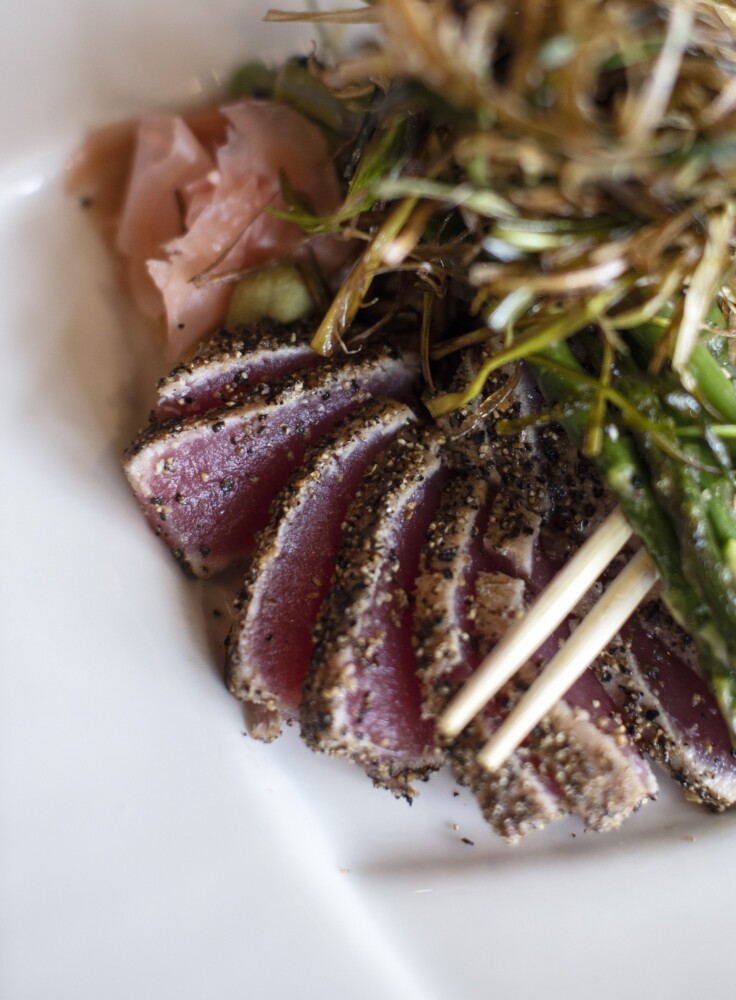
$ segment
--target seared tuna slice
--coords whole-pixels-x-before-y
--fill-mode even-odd
[[[686,639],[661,606],[647,605],[622,629],[622,638],[613,643],[597,662],[596,669],[639,746],[665,767],[682,786],[687,798],[719,811],[736,804],[736,761],[725,723],[714,699],[706,684],[687,664],[689,649]]]
[[[618,827],[626,817],[656,793],[657,785],[651,769],[630,738],[613,703],[592,671],[588,670],[550,711],[528,738],[526,745],[533,755],[541,776],[563,796],[569,809],[581,816],[590,830],[603,831]],[[527,589],[516,590],[521,581],[502,572],[480,573],[475,590],[475,624],[481,652],[485,654],[497,643],[514,618],[524,613],[529,599]],[[537,651],[533,660],[520,671],[520,682],[526,686],[532,683],[538,671],[556,652],[557,642],[567,631],[564,627]],[[511,707],[516,697],[512,689],[508,694],[504,711]],[[481,746],[476,733],[468,735],[477,753]],[[499,613],[504,606],[509,609],[504,616]],[[510,604],[511,594],[516,600]]]
[[[259,705],[258,724],[251,727],[251,735],[269,741],[280,734],[282,718],[289,722],[297,718],[303,682],[308,670],[312,651],[312,630],[331,580],[342,537],[342,522],[370,464],[397,434],[416,420],[408,406],[391,401],[365,403],[306,453],[304,461],[277,496],[272,507],[269,524],[260,537],[248,572],[239,615],[234,623],[228,641],[227,676],[230,691],[251,706]]]
[[[550,437],[532,425],[515,436],[498,435],[494,417],[477,423],[472,436],[476,462],[485,462],[493,479],[501,484],[483,532],[486,564],[480,563],[474,598],[476,606],[476,637],[484,653],[493,647],[510,622],[498,617],[498,611],[512,597],[519,602],[515,612],[521,614],[526,605],[551,579],[555,569],[540,543],[560,511],[566,518],[570,509],[569,478],[576,466],[571,457],[576,454],[565,438]],[[558,790],[592,830],[604,830],[619,825],[627,815],[656,793],[655,777],[629,737],[611,701],[592,671],[588,671],[529,738],[543,777]],[[523,372],[505,402],[504,417],[526,416],[534,410],[536,392]],[[571,531],[558,538],[557,555],[563,561],[578,547],[596,512],[585,500],[585,517],[575,521],[569,516]],[[522,682],[530,684],[540,666],[556,652],[557,642],[569,633],[563,626],[521,673]],[[462,362],[457,379],[470,379],[480,358],[471,354]],[[500,389],[510,372],[499,372],[489,390]],[[451,418],[451,426],[468,421],[468,415]],[[476,736],[475,753],[481,745]]]
[[[381,456],[349,509],[336,571],[316,628],[312,667],[305,684],[301,713],[303,737],[312,748],[344,756],[362,765],[377,784],[392,789],[396,795],[412,797],[411,780],[424,777],[442,761],[434,742],[434,722],[422,717],[420,690],[412,641],[414,587],[425,533],[434,513],[445,472],[441,460],[441,438],[432,430],[401,438]]]
[[[188,571],[201,578],[222,570],[244,558],[252,550],[255,535],[267,522],[270,503],[303,457],[305,449],[369,396],[406,398],[410,394],[417,375],[416,356],[395,349],[377,348],[368,350],[342,364],[333,362],[248,390],[236,405],[146,428],[125,454],[124,468],[139,503],[151,525]]]
[[[487,481],[477,471],[454,479],[446,486],[441,503],[429,531],[418,577],[415,620],[417,653],[426,714],[435,718],[479,664],[481,654],[477,636],[479,630],[503,632],[523,599],[523,582],[501,574],[479,574],[482,552],[482,523],[488,515],[489,489]],[[484,815],[494,830],[511,843],[568,811],[557,790],[540,776],[528,747],[519,748],[498,775],[491,775],[477,764],[477,753],[501,722],[503,710],[495,700],[449,746],[449,757],[458,780],[473,789]],[[487,601],[473,601],[473,593],[487,588]]]
[[[656,795],[657,783],[651,769],[631,739],[614,704],[593,671],[589,669],[572,686],[541,722],[529,739],[529,745],[537,755],[541,771],[547,781],[556,785],[572,811],[580,815],[591,830],[604,831],[618,827],[629,814]],[[568,637],[572,620],[555,633],[520,672],[520,680],[527,685],[533,683],[538,671],[557,651],[558,641]],[[551,580],[553,569],[538,546],[533,556],[534,574],[525,590],[524,606]],[[479,630],[491,648],[501,638],[495,630],[490,634],[479,618]],[[506,553],[495,553],[500,558]]]
[[[173,417],[182,417],[231,404],[247,389],[264,382],[273,381],[291,372],[316,366],[324,359],[309,347],[313,328],[304,324],[285,327],[273,322],[264,321],[247,330],[218,331],[191,360],[179,364],[158,383],[158,399],[151,413],[151,422],[158,422]]]

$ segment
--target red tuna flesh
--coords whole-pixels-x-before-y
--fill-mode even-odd
[[[396,402],[373,402],[361,407],[306,453],[305,460],[274,501],[269,525],[262,533],[251,564],[241,600],[242,608],[228,639],[228,685],[233,694],[251,705],[259,705],[258,724],[251,729],[251,735],[268,740],[280,734],[282,717],[291,722],[297,717],[302,685],[309,666],[313,646],[311,633],[330,583],[341,542],[343,519],[370,463],[383,448],[416,418],[408,407]]]
[[[657,601],[646,606],[623,628],[621,640],[611,645],[595,666],[599,675],[639,745],[667,769],[683,788],[687,797],[718,811],[736,804],[736,760],[725,722],[707,685],[687,664],[688,654],[687,637],[676,627]]]
[[[263,322],[246,331],[219,331],[194,358],[175,367],[170,374],[159,381],[157,402],[151,413],[151,422],[158,422],[174,417],[183,417],[231,404],[246,390],[262,383],[274,381],[292,372],[317,366],[324,359],[309,347],[313,328],[300,324],[287,328],[274,323]]]
[[[409,396],[418,374],[415,355],[385,348],[368,350],[343,364],[330,363],[248,391],[236,405],[147,428],[127,451],[123,465],[136,497],[155,533],[161,537],[184,567],[195,576],[206,577],[240,561],[252,551],[256,533],[266,525],[271,501],[303,458],[306,448],[371,395],[400,398]]]
[[[483,568],[488,568],[489,558],[483,550],[481,529],[489,513],[491,490],[484,476],[476,471],[455,477],[444,490],[441,505],[433,521],[423,554],[417,587],[416,626],[417,654],[426,713],[433,717],[441,713],[453,695],[479,665],[482,646],[476,625],[475,588]],[[478,751],[500,724],[505,714],[499,702],[493,700],[448,748],[449,759],[459,780],[472,788],[485,817],[495,831],[511,843],[554,820],[568,811],[558,791],[540,776],[534,755],[524,746],[514,753],[498,775],[490,775],[477,762]],[[514,614],[514,594],[505,593],[498,615]]]
[[[346,757],[361,764],[376,783],[392,789],[396,795],[412,796],[411,780],[437,766],[442,758],[435,746],[433,721],[422,718],[420,690],[413,647],[413,592],[425,534],[439,499],[440,486],[444,477],[439,436],[430,430],[411,440],[401,439],[382,455],[348,512],[336,573],[315,631],[315,650],[302,701],[302,732],[310,747]]]

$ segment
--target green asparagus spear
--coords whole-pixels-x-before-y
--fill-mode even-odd
[[[683,529],[680,510],[665,509],[660,493],[665,481],[651,475],[628,429],[612,423],[603,438],[597,465],[607,484],[616,497],[633,529],[643,541],[657,566],[662,583],[662,595],[675,620],[691,634],[698,650],[704,671],[712,686],[736,744],[736,660],[724,638],[725,613],[720,610],[716,617],[709,602],[692,579],[692,558],[683,561],[681,538],[687,547],[695,543],[689,536],[703,507],[695,507],[695,496],[688,492],[691,518]],[[580,447],[585,436],[592,405],[592,394],[582,395],[575,374],[583,370],[567,343],[561,341],[546,348],[532,365],[540,388],[550,405],[567,404],[563,420],[566,430]],[[702,530],[698,536],[696,577],[702,572],[703,546],[710,544],[709,573],[716,574],[708,594],[720,585],[722,597],[725,580],[718,575],[717,565],[722,565],[722,552],[713,543],[710,531],[704,538]],[[651,437],[641,434],[637,443],[646,441],[650,460],[656,455],[657,473],[663,468],[677,469],[679,461],[668,456],[653,444]],[[645,412],[647,416],[662,423],[662,413]],[[729,625],[732,634],[736,641],[736,625]],[[554,367],[547,367],[544,362],[553,362]],[[570,371],[569,379],[564,373],[565,368]],[[578,401],[570,406],[571,398]]]
[[[637,445],[651,470],[655,494],[661,505],[678,527],[678,547],[685,573],[708,609],[708,620],[688,627],[699,648],[705,642],[716,656],[704,660],[703,664],[732,734],[736,731],[736,577],[729,563],[728,550],[729,540],[736,531],[733,484],[728,470],[719,475],[703,469],[704,462],[712,459],[704,443],[688,442],[682,446],[691,464],[673,460],[654,444],[651,438],[633,430]],[[654,393],[642,381],[632,378],[623,378],[622,389],[647,418],[666,428],[676,440],[677,422]]]

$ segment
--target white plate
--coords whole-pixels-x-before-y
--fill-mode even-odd
[[[240,709],[223,688],[208,634],[212,599],[183,578],[140,519],[119,470],[118,453],[145,413],[150,395],[126,349],[127,331],[140,329],[117,294],[109,267],[82,213],[60,193],[59,172],[66,154],[92,124],[207,92],[244,53],[306,50],[305,33],[258,23],[261,5],[240,0],[28,0],[4,10],[0,92],[0,325],[3,341],[1,551],[0,854],[0,996],[5,1000],[156,1000],[258,996],[272,998],[520,998],[685,998],[712,986],[731,996],[736,816],[712,817],[686,804],[669,788],[619,833],[598,838],[566,823],[510,850],[489,835],[467,796],[455,797],[449,780],[432,781],[411,810],[372,788],[355,768],[308,754],[292,733],[271,748],[243,739]]]

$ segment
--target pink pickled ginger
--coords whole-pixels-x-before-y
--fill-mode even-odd
[[[129,262],[128,275],[130,292],[139,308],[146,316],[157,317],[161,315],[163,305],[160,291],[149,274],[148,260],[163,253],[164,246],[181,234],[183,222],[180,193],[214,168],[214,160],[182,118],[171,116],[156,116],[143,120],[138,129],[136,147],[126,196],[118,227],[116,247]]]
[[[90,205],[101,231],[120,259],[129,291],[141,313],[166,323],[166,354],[174,360],[223,321],[235,283],[221,276],[265,265],[285,255],[305,254],[307,245],[328,278],[344,263],[349,247],[329,237],[308,238],[298,226],[264,212],[267,207],[285,208],[280,192],[280,174],[283,170],[292,188],[303,195],[317,213],[330,213],[340,204],[341,192],[328,145],[322,132],[294,109],[277,103],[249,100],[184,116],[158,115],[93,132],[70,161],[66,186]]]
[[[305,243],[305,234],[295,225],[264,212],[267,207],[285,208],[280,192],[280,171],[285,173],[294,189],[307,197],[317,213],[329,213],[340,203],[340,189],[326,140],[318,128],[288,106],[266,102],[246,101],[220,109],[227,123],[226,139],[212,157],[180,118],[147,119],[140,126],[137,150],[118,237],[118,246],[130,259],[131,288],[141,308],[151,315],[151,290],[158,296],[158,312],[166,317],[168,354],[176,357],[223,320],[234,285],[229,281],[217,281],[217,275],[266,264]],[[124,223],[135,218],[135,243]],[[315,243],[315,252],[319,259],[320,243]],[[144,265],[151,279],[140,273]]]

